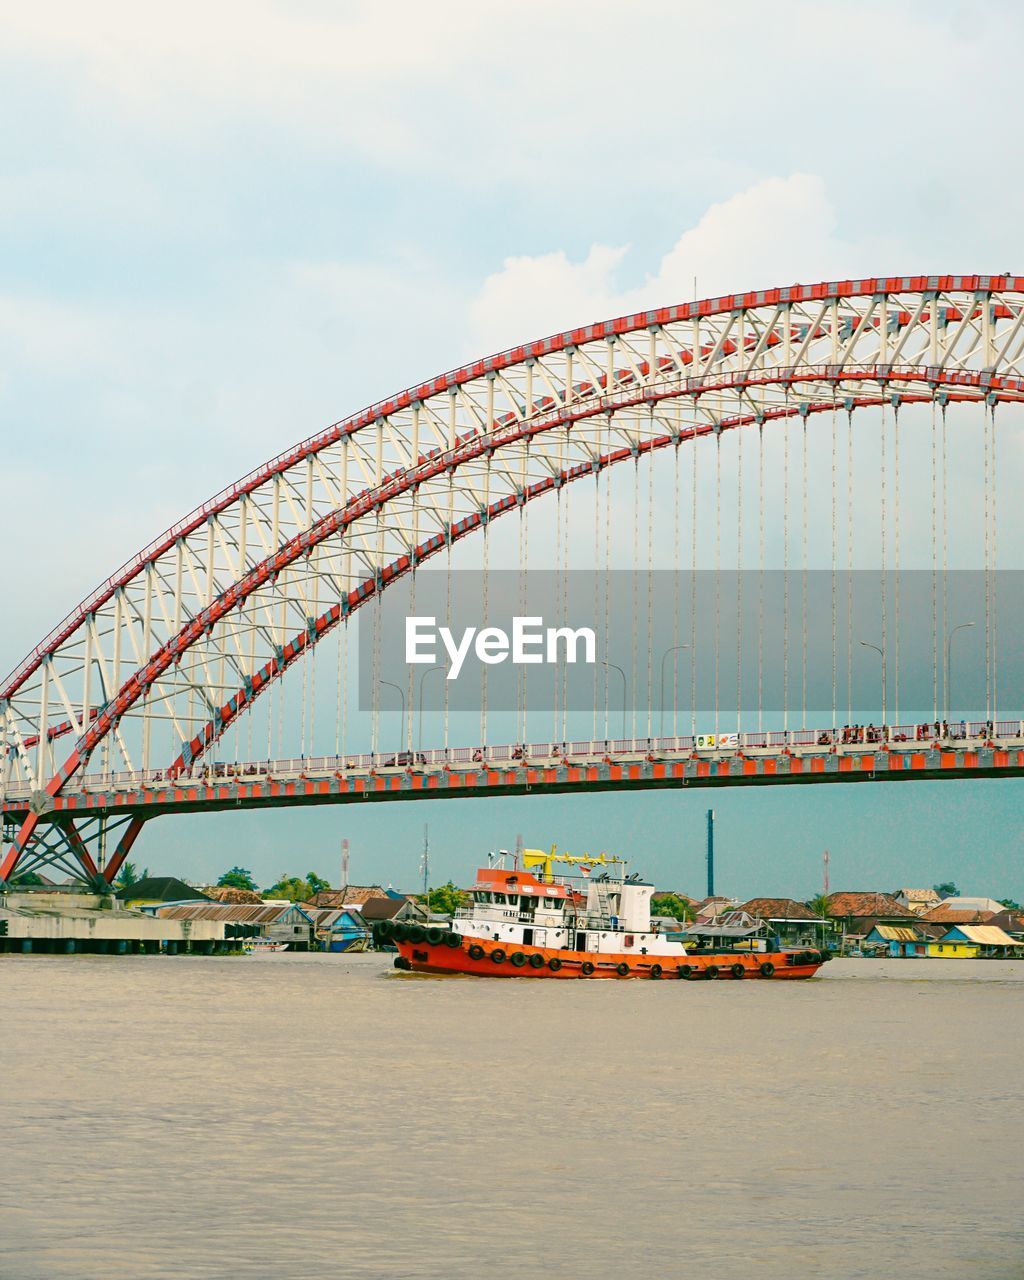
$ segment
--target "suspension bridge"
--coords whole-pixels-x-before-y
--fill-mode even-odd
[[[1013,669],[1017,600],[996,548],[1015,545],[1020,513],[997,494],[1021,490],[1018,403],[1024,400],[1024,277],[934,276],[821,283],[708,299],[589,325],[484,358],[370,406],[287,450],[199,507],[130,559],[76,607],[0,682],[0,889],[30,871],[110,885],[148,821],[163,814],[259,807],[611,789],[1008,777],[1024,774],[1024,730]],[[569,698],[569,672],[555,668],[551,685],[522,673],[509,705],[489,703],[485,666],[472,716],[455,710],[442,672],[425,713],[426,672],[390,666],[382,646],[388,598],[413,606],[427,574],[446,585],[466,566],[480,577],[486,619],[490,574],[543,568],[564,584],[575,570],[591,573],[602,652],[586,707]],[[977,617],[961,615],[949,582],[965,570],[979,580]],[[970,628],[974,677],[951,706],[953,672]],[[873,706],[855,693],[855,662],[877,651]],[[868,618],[852,604],[854,573],[874,582],[878,608]],[[707,572],[716,585],[698,632],[696,578]],[[355,622],[370,615],[360,658],[365,696],[358,698]],[[781,574],[784,607],[766,611],[764,582]],[[827,574],[825,601],[810,605],[809,574]],[[921,573],[926,587],[908,608],[906,571]],[[625,599],[610,584],[619,568],[631,574]],[[671,574],[667,592],[652,587],[654,567]],[[622,724],[612,688],[622,675]]]

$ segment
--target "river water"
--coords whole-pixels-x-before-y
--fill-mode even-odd
[[[165,1277],[593,1277],[793,1277],[1006,1279],[1024,1276],[1021,1163],[1024,1146],[1024,963],[839,960],[807,983],[543,982],[429,978],[395,973],[384,956],[271,956],[248,958],[1,957],[6,988],[0,1047],[0,1275],[18,1280]]]

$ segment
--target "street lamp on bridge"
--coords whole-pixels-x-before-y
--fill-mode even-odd
[[[690,644],[680,644],[666,649],[662,656],[661,665],[660,696],[660,734],[664,737],[664,712],[665,708],[664,695],[665,671],[665,660],[670,654],[689,649]],[[676,707],[674,701],[673,730],[673,737],[675,732],[675,719]],[[673,664],[675,672],[676,666],[675,659]]]
[[[884,727],[887,723],[886,700],[886,657],[883,647],[862,640],[858,642],[863,646],[874,650],[880,655],[881,661],[881,702],[882,726]]]
[[[405,749],[405,734],[406,704],[405,693],[401,686],[393,682],[385,680],[379,680],[378,684],[394,689],[399,693],[401,701],[401,732],[399,750],[400,751]]]
[[[429,667],[423,674],[420,679],[418,709],[419,707],[418,728],[418,750],[422,751],[423,698],[423,691],[426,678],[433,672],[445,669],[444,664],[440,664]]]
[[[974,621],[969,621],[957,625],[948,633],[946,648],[946,659],[944,685],[944,721],[948,727],[951,703],[950,692],[951,670],[951,646],[954,635],[960,630],[974,627]]]
[[[623,682],[622,730],[621,737],[625,739],[627,711],[627,682],[624,670],[616,664],[603,660],[601,664],[608,668],[614,669],[619,672]]]

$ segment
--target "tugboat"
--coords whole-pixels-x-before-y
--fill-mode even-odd
[[[689,953],[680,941],[651,927],[651,902],[654,886],[627,872],[621,857],[560,855],[554,845],[550,851],[524,850],[521,867],[505,852],[493,856],[491,865],[479,869],[466,906],[459,909],[448,926],[382,921],[373,926],[374,942],[396,946],[395,967],[408,972],[496,977],[714,980],[811,978],[830,956],[826,951],[734,949]],[[554,874],[556,862],[579,869],[580,878]]]

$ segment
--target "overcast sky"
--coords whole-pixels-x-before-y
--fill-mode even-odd
[[[268,456],[364,404],[489,349],[637,308],[723,291],[860,275],[1024,270],[1018,249],[1024,179],[1017,170],[1022,9],[1012,3],[775,3],[603,2],[265,3],[0,2],[0,469],[4,539],[0,666],[6,671],[84,594],[163,527]],[[810,892],[817,886],[821,848],[833,845],[833,879],[853,888],[960,877],[973,892],[1022,894],[1020,783],[731,794],[721,884],[729,891]],[[686,890],[700,890],[703,799],[645,797],[430,807],[438,869],[464,880],[478,853],[523,831],[530,843],[621,840],[639,867]],[[265,876],[327,862],[341,832],[351,835],[360,877],[407,883],[415,867],[421,805],[164,823],[147,830],[139,859],[196,877],[238,860]],[[982,829],[989,841],[968,859],[960,847],[942,856],[950,834]]]

